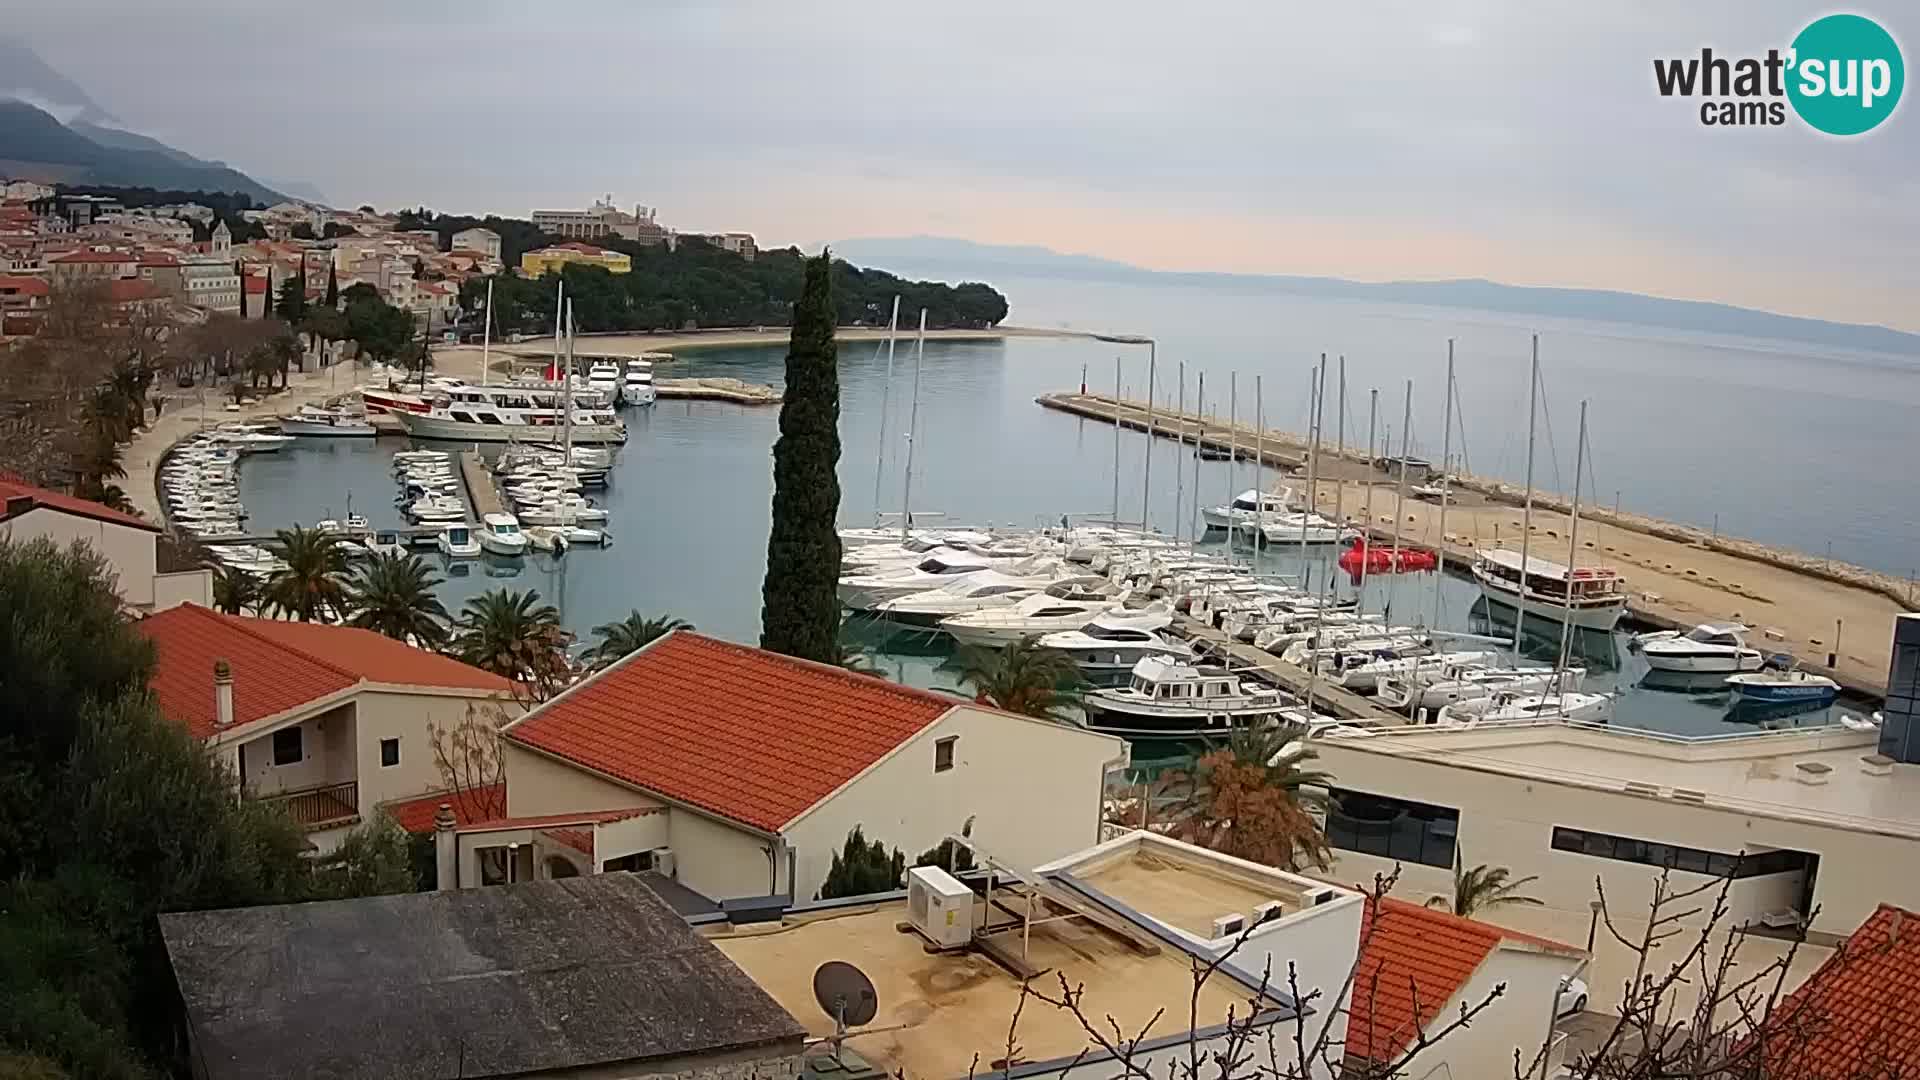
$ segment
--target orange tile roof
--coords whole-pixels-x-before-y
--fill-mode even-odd
[[[119,264],[135,262],[136,258],[132,253],[121,251],[112,251],[104,252],[88,250],[75,250],[52,258],[50,261],[66,264],[100,263],[105,264]]]
[[[506,805],[506,785],[502,783],[482,787],[458,794],[447,791],[411,799],[386,803],[381,808],[405,832],[417,834],[434,831],[438,807],[443,803],[448,804],[454,815],[457,827],[499,816],[497,811]]]
[[[0,292],[36,297],[47,297],[50,292],[50,286],[44,279],[28,276],[0,275]]]
[[[105,522],[133,527],[156,533],[162,531],[157,525],[134,515],[115,510],[99,503],[28,484],[16,476],[0,472],[0,500],[10,501],[19,498],[30,499],[32,507],[50,509]]]
[[[135,625],[155,644],[158,660],[150,685],[167,717],[184,724],[199,739],[216,732],[212,665],[216,659],[228,660],[234,677],[234,725],[242,725],[292,709],[363,682],[494,692],[508,691],[507,680],[452,659],[362,629],[227,615],[188,603],[149,617]]]
[[[1406,1049],[1422,1026],[1430,1025],[1443,1016],[1451,998],[1466,984],[1485,959],[1504,942],[1520,943],[1573,956],[1584,954],[1571,946],[1389,897],[1378,902],[1368,901],[1362,929],[1363,948],[1355,974],[1345,1045],[1346,1052],[1374,1062],[1388,1061]],[[1416,993],[1421,1015],[1415,1016]]]
[[[504,730],[508,739],[704,811],[772,834],[961,702],[953,698],[684,631],[676,631],[575,687]]]
[[[1920,1019],[1911,1006],[1920,996],[1920,914],[1883,903],[1809,979],[1773,1009],[1764,1026],[1769,1035],[1763,1072],[1764,1076],[1826,1077],[1890,1077],[1920,1074]],[[1752,1036],[1735,1049],[1736,1058],[1752,1049]]]

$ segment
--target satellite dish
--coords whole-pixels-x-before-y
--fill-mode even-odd
[[[822,963],[813,975],[813,990],[817,1002],[827,1015],[835,1020],[840,1032],[851,1026],[859,1026],[872,1022],[877,1014],[877,994],[871,981],[857,966],[838,960]]]

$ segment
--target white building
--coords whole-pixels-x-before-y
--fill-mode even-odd
[[[27,180],[13,180],[0,187],[0,197],[9,200],[24,200],[31,201],[51,197],[55,192],[51,187]]]
[[[613,206],[612,197],[608,195],[585,210],[536,210],[531,212],[531,221],[544,232],[568,239],[592,241],[610,235],[645,244],[673,244],[673,234],[656,222],[654,208],[637,205],[631,215]]]
[[[486,256],[491,259],[499,260],[501,253],[501,238],[495,231],[480,227],[475,227],[454,233],[451,237],[451,249],[472,251]]]
[[[973,836],[1022,865],[1032,866],[1098,839],[1106,774],[1129,762],[1125,741],[678,630],[565,692],[504,730],[507,818],[488,833],[461,833],[457,885],[493,884],[482,866],[508,844],[539,844],[538,833],[555,826],[588,826],[581,869],[656,869],[710,902],[749,897],[814,897],[852,828],[912,859],[973,821]],[[539,860],[527,854],[529,872],[546,873]]]
[[[185,302],[205,310],[235,314],[239,313],[242,282],[232,263],[224,258],[213,256],[184,259],[181,270]]]
[[[18,543],[45,538],[63,547],[82,541],[104,558],[115,576],[117,589],[125,605],[139,612],[159,611],[185,603],[211,604],[212,581],[210,572],[203,569],[162,573],[157,570],[157,540],[163,530],[151,522],[84,499],[28,485],[0,475],[0,498],[5,498],[0,514],[0,539]]]

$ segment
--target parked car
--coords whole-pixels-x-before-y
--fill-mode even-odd
[[[1565,1017],[1586,1011],[1589,1001],[1588,985],[1580,978],[1570,978],[1563,981],[1556,1002],[1556,1017]]]

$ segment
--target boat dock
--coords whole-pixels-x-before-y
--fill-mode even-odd
[[[1247,643],[1242,643],[1190,617],[1176,616],[1175,629],[1184,636],[1200,644],[1208,651],[1229,657],[1235,669],[1248,671],[1305,701],[1311,684],[1311,699],[1314,709],[1348,720],[1395,726],[1408,724],[1406,717],[1386,709],[1369,699],[1323,679],[1312,679],[1307,670]]]
[[[485,515],[507,512],[493,478],[478,452],[473,449],[458,453],[458,461],[474,520],[482,519]]]
[[[1884,697],[1894,617],[1920,605],[1914,585],[1882,574],[1617,509],[1614,498],[1580,508],[1578,564],[1611,566],[1621,573],[1630,596],[1625,617],[1641,625],[1684,630],[1703,622],[1735,622],[1750,626],[1753,647],[1794,656],[1805,669],[1834,678],[1848,691],[1869,698]],[[1311,500],[1312,509],[1387,540],[1398,521],[1402,545],[1445,553],[1448,571],[1463,573],[1479,550],[1504,547],[1518,551],[1524,534],[1521,490],[1496,480],[1455,474],[1444,530],[1439,525],[1439,505],[1408,494],[1396,511],[1398,477],[1367,459],[1363,448],[1349,445],[1341,458],[1324,445]],[[1250,461],[1259,443],[1266,465],[1288,471],[1304,465],[1304,440],[1297,436],[1191,412],[1180,414],[1156,402],[1150,423],[1153,435],[1223,450],[1232,444]],[[1045,408],[1146,432],[1150,428],[1144,403],[1070,392],[1044,395],[1036,400]],[[1529,554],[1562,563],[1569,561],[1569,505],[1556,493],[1535,491]],[[1305,489],[1297,474],[1286,481]]]
[[[658,400],[672,399],[718,401],[746,405],[778,405],[783,400],[780,392],[768,385],[749,383],[738,379],[723,377],[665,378],[655,380],[655,390]]]

